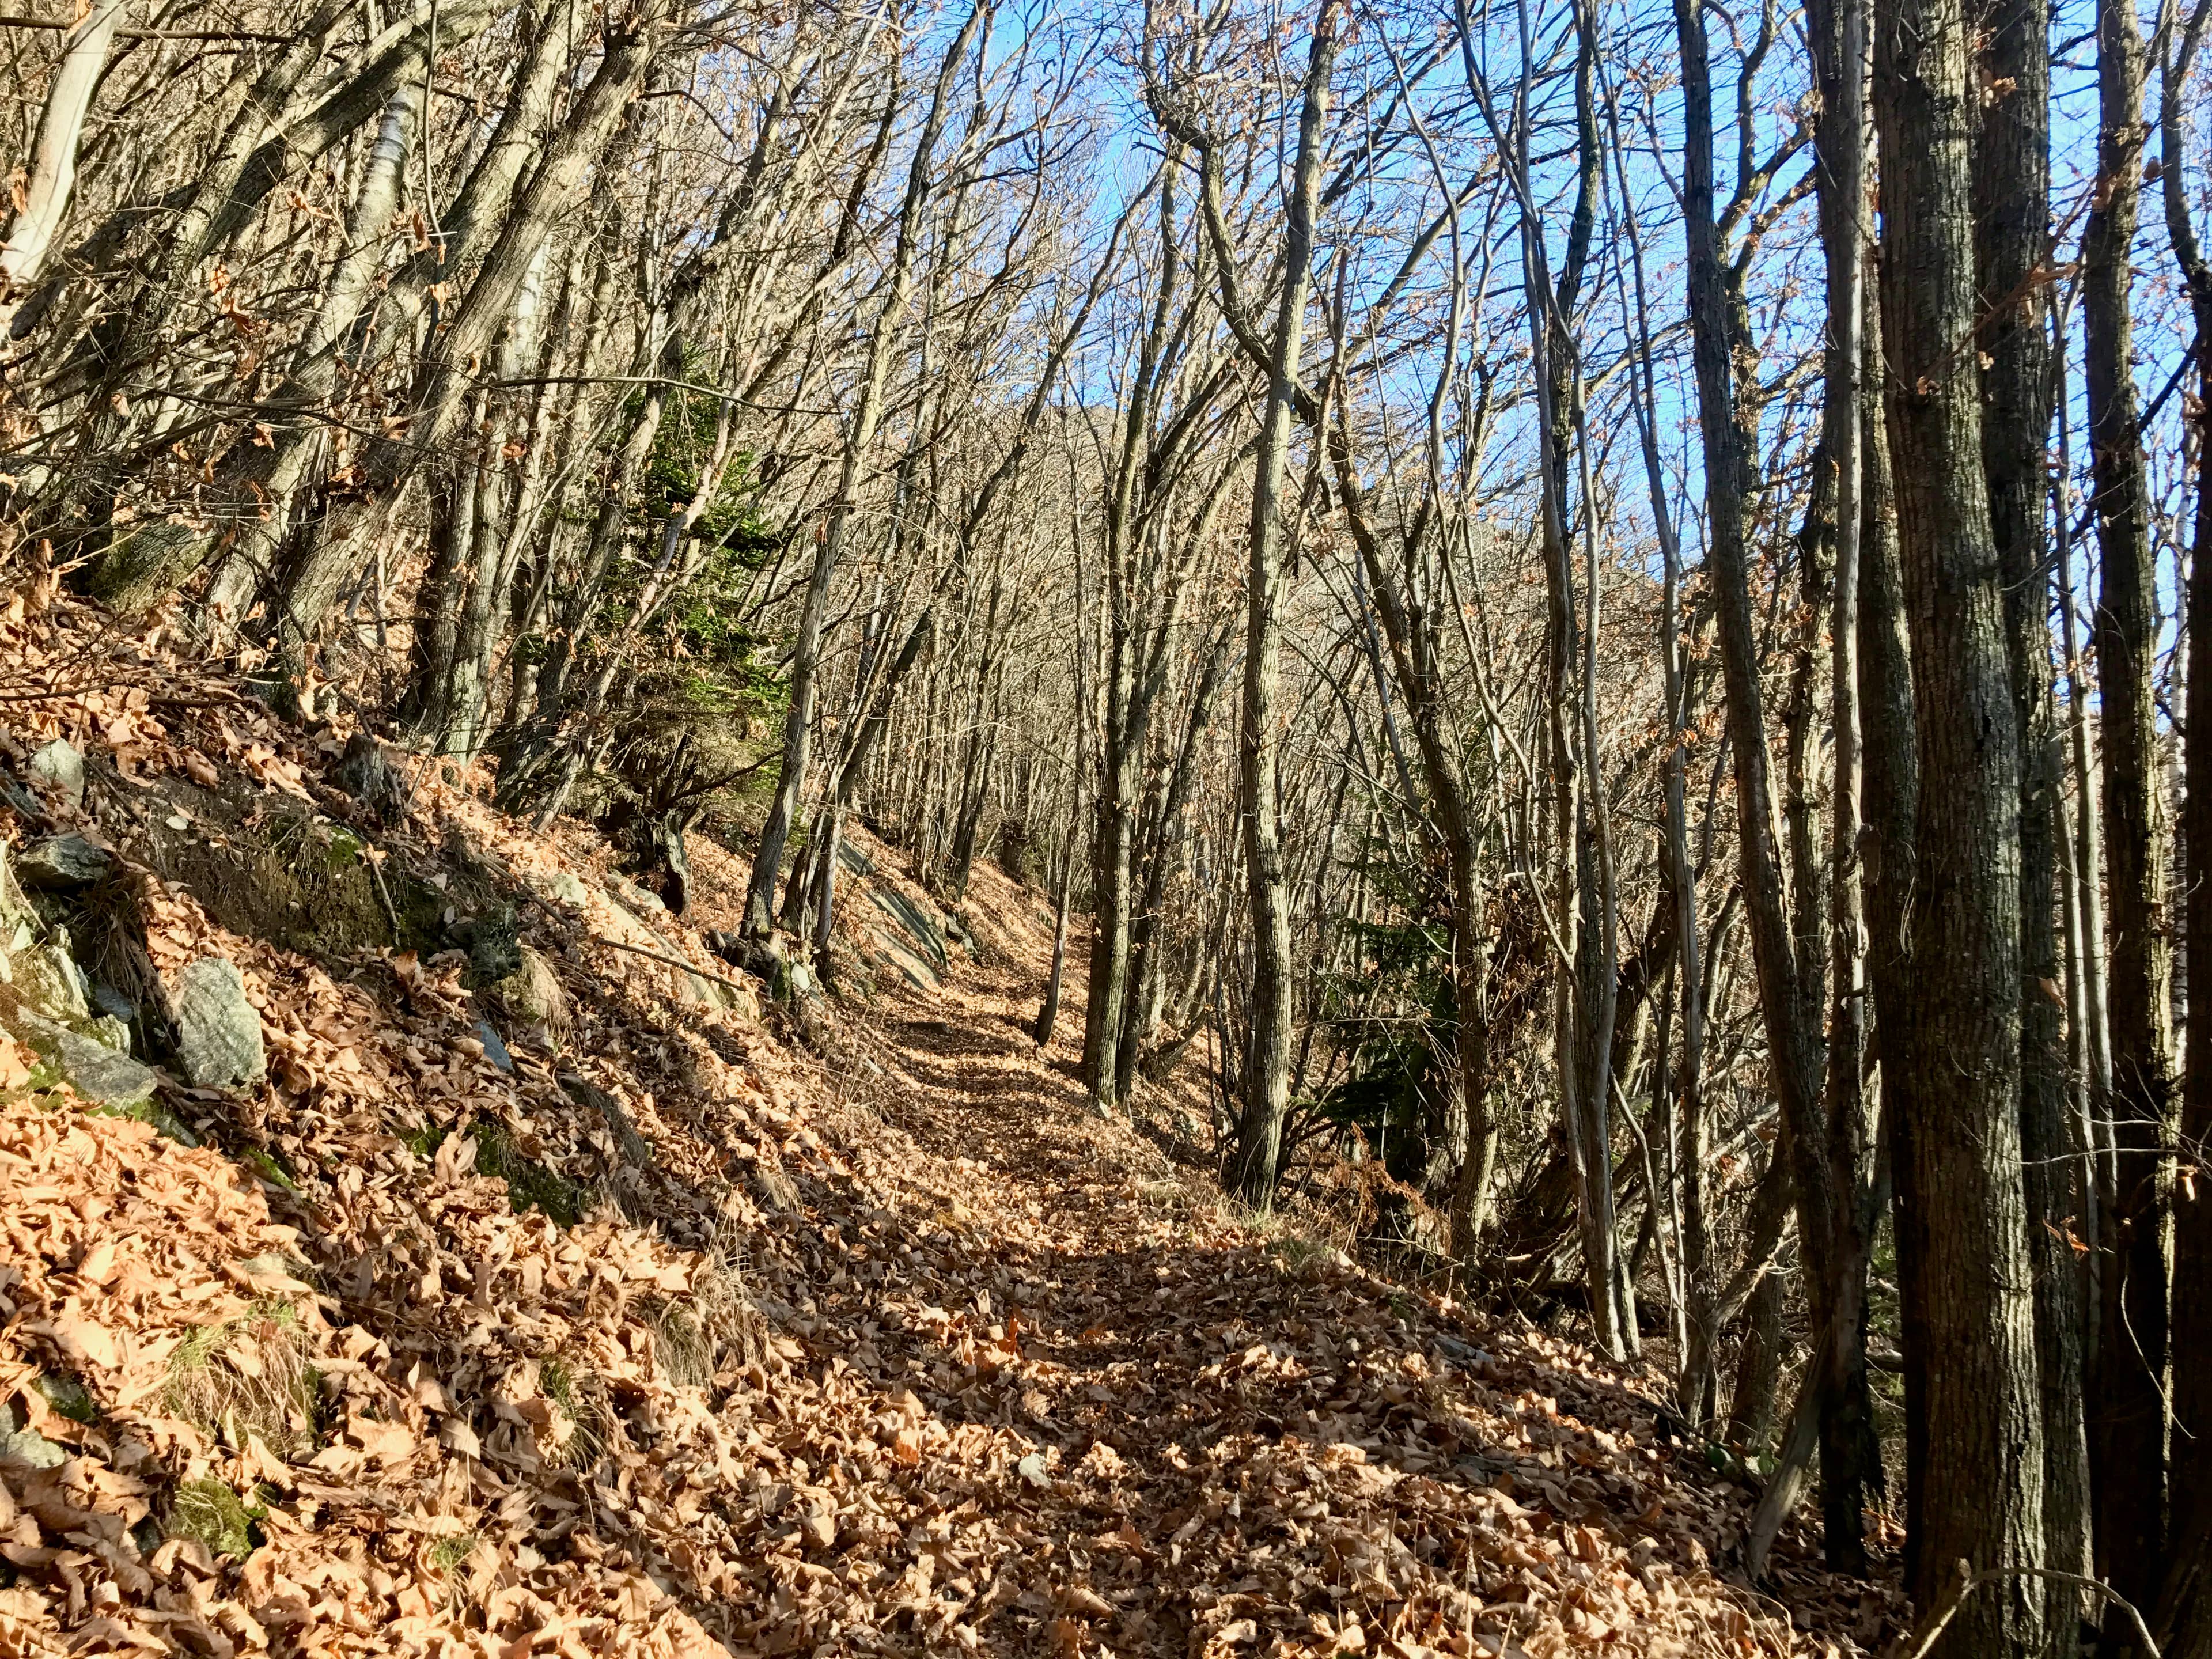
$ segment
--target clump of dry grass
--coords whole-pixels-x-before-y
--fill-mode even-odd
[[[315,1408],[321,1379],[312,1361],[312,1340],[297,1311],[287,1304],[266,1300],[234,1321],[194,1328],[172,1353],[163,1401],[170,1413],[241,1446],[247,1437],[259,1438],[277,1457],[289,1461],[313,1447],[316,1437]]]
[[[658,1369],[675,1386],[706,1388],[723,1369],[740,1369],[766,1361],[766,1325],[747,1290],[742,1250],[723,1244],[694,1275],[690,1292],[685,1296],[653,1298],[645,1309]]]
[[[593,1372],[574,1364],[558,1355],[539,1361],[538,1386],[553,1409],[539,1440],[540,1455],[552,1466],[581,1471],[593,1466],[606,1449],[615,1419],[605,1382]]]

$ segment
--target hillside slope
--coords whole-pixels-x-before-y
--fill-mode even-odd
[[[605,849],[575,824],[534,836],[489,809],[477,781],[399,763],[395,788],[337,732],[289,730],[237,690],[129,641],[13,623],[0,636],[13,698],[0,713],[12,877],[0,884],[0,1653],[1755,1653],[1878,1644],[1899,1613],[1891,1595],[1832,1585],[1786,1541],[1783,1606],[1723,1578],[1745,1498],[1674,1455],[1645,1397],[1566,1343],[1491,1328],[1285,1231],[1243,1226],[1130,1124],[1094,1117],[1072,1080],[1071,1036],[1041,1054],[1026,1035],[1050,937],[1040,900],[987,868],[964,908],[973,947],[945,947],[936,909],[877,847],[844,888],[851,990],[793,1018],[703,946],[733,921],[743,866],[702,846],[694,907],[679,922],[608,872]],[[192,1085],[229,1004],[209,960],[233,963],[264,1075]],[[85,759],[84,793],[56,771],[56,738]]]

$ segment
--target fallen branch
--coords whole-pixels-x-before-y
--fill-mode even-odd
[[[588,936],[596,943],[622,951],[629,951],[685,971],[701,978],[738,990],[750,992],[752,988],[705,969],[681,958],[648,949],[592,934]]]
[[[2148,1659],[2160,1659],[2160,1650],[2142,1615],[2134,1604],[2100,1579],[2062,1571],[2034,1567],[1999,1567],[1974,1571],[1962,1560],[1958,1563],[1962,1577],[1957,1591],[1904,1656],[1904,1659],[1926,1659],[1945,1629],[1975,1590],[1983,1584],[2000,1578],[2032,1577],[2068,1583],[2095,1592],[2125,1612],[2132,1621]]]

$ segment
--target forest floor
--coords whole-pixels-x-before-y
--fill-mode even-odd
[[[744,864],[711,843],[695,848],[698,894],[679,921],[613,875],[606,847],[575,822],[537,835],[489,808],[483,776],[417,767],[380,813],[332,786],[345,732],[284,725],[232,684],[138,641],[15,618],[0,623],[0,760],[20,786],[40,745],[64,738],[88,759],[85,797],[18,787],[4,821],[19,868],[44,840],[75,833],[114,861],[94,888],[13,898],[15,969],[1,996],[0,1125],[0,1653],[787,1653],[1721,1655],[1876,1650],[1905,1617],[1895,1590],[1830,1580],[1793,1531],[1760,1591],[1731,1567],[1750,1498],[1666,1439],[1652,1388],[1552,1334],[1487,1317],[1362,1267],[1314,1229],[1238,1218],[1176,1136],[1195,1097],[1147,1094],[1133,1120],[1097,1116],[1073,1080],[1081,977],[1053,1046],[1028,1036],[1050,949],[1046,902],[987,866],[960,910],[973,945],[940,948],[941,914],[878,845],[845,884],[841,993],[793,1012],[761,1001],[703,943],[735,921]],[[147,1103],[94,1110],[16,1021],[37,954],[59,940],[98,982],[221,955],[238,967],[266,1039],[268,1076],[242,1086],[193,1088],[161,1069]],[[543,983],[463,988],[503,916]]]

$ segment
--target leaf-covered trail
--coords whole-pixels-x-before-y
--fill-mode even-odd
[[[807,1182],[811,1304],[793,1310],[811,1354],[853,1357],[904,1413],[892,1437],[901,1487],[929,1512],[917,1553],[884,1608],[925,1645],[1143,1653],[1475,1650],[1778,1651],[1793,1640],[1774,1602],[1723,1585],[1710,1571],[1742,1519],[1742,1495],[1677,1463],[1649,1406],[1565,1344],[1480,1332],[1436,1301],[1363,1274],[1333,1249],[1238,1224],[1126,1122],[1097,1119],[1073,1080],[1073,1038],[1040,1055],[1027,1034],[1042,969],[1038,931],[1022,924],[990,929],[985,965],[957,967],[944,988],[902,994],[861,1036],[854,1179],[840,1192]],[[1797,1570],[1813,1611],[1835,1612],[1820,1574]],[[994,1449],[980,1468],[938,1451],[981,1444]],[[1859,1634],[1875,1637],[1883,1603],[1875,1597]],[[1009,908],[1034,901],[994,883]]]
[[[1474,1318],[1282,1230],[1254,1230],[1224,1212],[1204,1170],[1178,1167],[1128,1121],[1094,1115],[1073,1079],[1079,1019],[1043,1054],[1028,1038],[1052,933],[1036,895],[983,866],[964,907],[978,949],[932,972],[880,918],[921,915],[927,896],[884,868],[846,887],[844,994],[793,1025],[676,968],[739,914],[744,860],[696,845],[697,904],[681,921],[651,911],[580,823],[538,836],[489,808],[483,781],[418,775],[398,822],[367,822],[326,781],[343,737],[287,726],[212,675],[125,650],[106,671],[123,690],[15,705],[0,745],[103,737],[87,801],[43,809],[112,848],[149,966],[167,978],[208,954],[235,964],[269,1045],[269,1076],[238,1091],[161,1085],[162,1110],[205,1143],[190,1147],[58,1086],[0,1034],[0,1659],[20,1654],[634,1656],[672,1659],[796,1654],[1245,1655],[1360,1652],[1757,1654],[1876,1644],[1895,1627],[1896,1595],[1833,1583],[1785,1536],[1778,1602],[1724,1581],[1747,1498],[1662,1443],[1650,1401],[1568,1342]],[[387,873],[467,915],[514,915],[559,1018],[463,987],[468,952],[276,944],[257,891],[280,846],[327,887],[374,836]],[[17,655],[64,647],[16,630]]]

